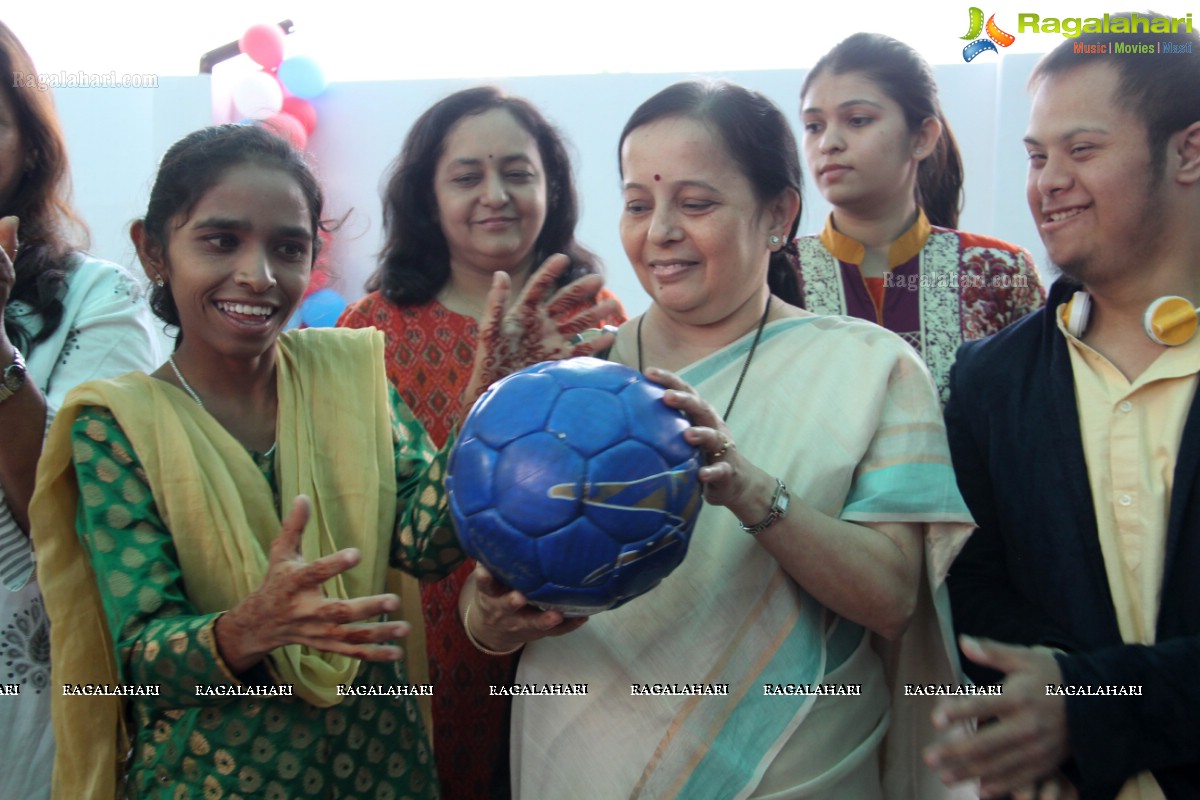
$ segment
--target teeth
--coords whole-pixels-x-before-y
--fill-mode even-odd
[[[1048,215],[1048,220],[1052,222],[1061,221],[1082,213],[1082,209],[1077,208],[1051,213],[1053,214]]]
[[[220,309],[227,312],[246,315],[269,316],[275,311],[271,306],[255,306],[239,303],[221,302],[217,304]]]

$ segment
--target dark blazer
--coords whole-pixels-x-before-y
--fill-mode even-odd
[[[1142,697],[1067,697],[1066,708],[1073,761],[1067,767],[1085,799],[1111,800],[1128,777],[1150,768],[1170,800],[1200,798],[1200,394],[1196,395],[1186,421],[1172,489],[1161,602],[1155,646],[1123,645],[1106,576],[1086,467],[1067,341],[1057,328],[1054,310],[1079,287],[1061,280],[1052,287],[1046,307],[987,339],[962,345],[951,375],[951,393],[945,413],[951,450],[961,492],[979,526],[952,567],[948,580],[957,631],[1010,643],[1054,646],[1068,653],[1057,658],[1067,685],[1141,685]],[[964,664],[977,679],[998,679],[996,672],[972,670],[964,657]]]

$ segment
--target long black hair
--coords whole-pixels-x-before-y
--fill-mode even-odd
[[[485,86],[459,91],[435,103],[419,117],[407,135],[400,153],[391,166],[383,194],[383,221],[385,240],[378,269],[366,282],[367,291],[379,291],[387,300],[398,305],[419,305],[432,300],[450,279],[450,252],[438,219],[433,179],[447,137],[453,127],[464,118],[497,109],[506,110],[535,140],[545,171],[547,187],[547,215],[533,248],[534,266],[554,253],[565,253],[571,260],[571,266],[560,280],[561,286],[581,276],[600,271],[599,259],[574,239],[580,212],[569,158],[562,135],[529,101],[505,94],[497,87]]]
[[[66,146],[50,92],[40,84],[32,59],[11,30],[0,22],[0,88],[12,109],[22,148],[23,160],[19,179],[0,211],[4,215],[18,215],[20,248],[14,266],[16,279],[8,300],[26,303],[41,322],[36,336],[10,313],[4,316],[5,334],[18,349],[29,350],[52,335],[61,323],[64,310],[62,298],[72,250],[88,246],[88,230],[70,203],[71,186]]]

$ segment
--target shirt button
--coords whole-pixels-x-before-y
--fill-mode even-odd
[[[1128,413],[1132,410],[1133,406],[1130,401],[1123,401],[1118,405],[1120,411]]]
[[[1118,500],[1121,506],[1128,506],[1132,505],[1133,499],[1129,494],[1122,494]]]

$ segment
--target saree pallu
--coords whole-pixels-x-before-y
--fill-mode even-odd
[[[826,514],[852,522],[918,522],[924,531],[927,573],[919,616],[897,646],[883,650],[864,629],[829,612],[797,585],[724,507],[703,507],[684,563],[649,594],[613,611],[597,615],[575,633],[530,644],[521,661],[517,683],[588,683],[586,696],[516,698],[513,713],[513,771],[516,796],[524,798],[675,798],[724,800],[751,797],[761,782],[769,797],[843,798],[847,780],[887,788],[882,797],[930,800],[945,794],[936,776],[920,767],[919,746],[932,733],[927,706],[893,700],[893,688],[915,666],[924,683],[957,679],[958,665],[940,609],[945,571],[973,526],[956,488],[934,386],[915,352],[889,331],[847,318],[806,316],[773,322],[765,328],[736,407],[727,421],[738,448],[758,467],[783,479],[793,496]],[[751,334],[679,372],[717,409],[727,405],[751,345]],[[843,668],[864,679],[862,696],[769,695],[766,685],[816,684]],[[698,686],[728,694],[644,694]],[[825,724],[839,715],[855,715],[852,726]],[[882,741],[889,728],[900,733],[896,742]]]

